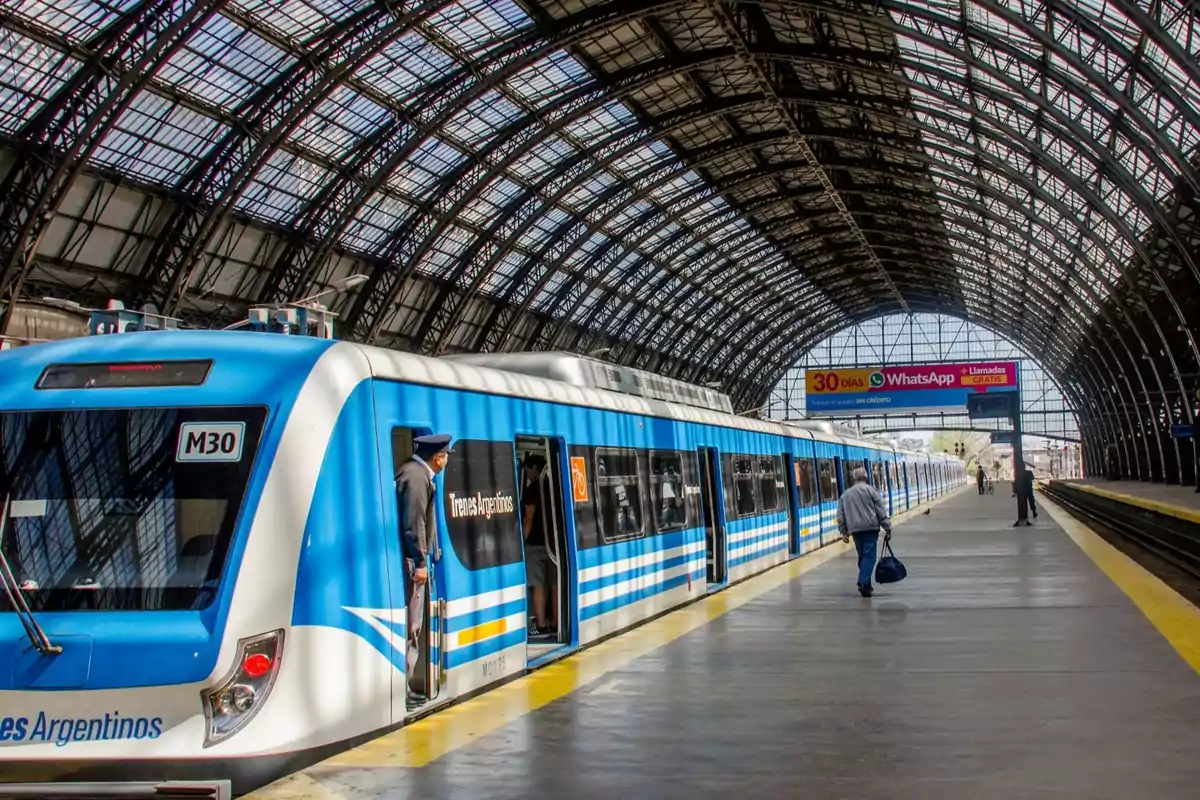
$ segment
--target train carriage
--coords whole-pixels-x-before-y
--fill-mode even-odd
[[[555,354],[434,359],[326,339],[245,332],[176,331],[88,337],[6,351],[0,357],[7,379],[0,389],[3,507],[0,576],[17,609],[0,612],[0,657],[14,668],[0,672],[0,769],[16,780],[232,778],[241,790],[382,731],[836,540],[836,502],[853,467],[864,466],[897,511],[886,465],[929,458],[822,430],[737,417],[722,394],[578,357]],[[437,481],[438,529],[431,541],[429,595],[416,665],[406,664],[407,598],[394,477],[418,436],[436,431],[455,436],[455,453]],[[551,626],[533,625],[522,521],[533,486],[546,498]],[[413,709],[406,699],[414,685],[429,703]],[[527,483],[527,464],[547,465]]]

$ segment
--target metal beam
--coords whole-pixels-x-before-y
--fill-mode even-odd
[[[16,160],[0,187],[0,299],[4,304],[0,333],[7,332],[24,281],[50,219],[94,151],[162,63],[169,59],[195,32],[201,29],[226,0],[150,0],[128,8],[79,49],[80,67],[17,133],[16,139],[20,144]],[[0,27],[26,29],[26,23],[10,11],[0,10]],[[69,44],[57,41],[54,45],[66,50]]]

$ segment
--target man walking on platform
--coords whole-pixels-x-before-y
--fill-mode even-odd
[[[446,467],[450,452],[451,435],[437,434],[414,438],[414,455],[400,467],[396,477],[402,552],[405,562],[408,624],[407,628],[406,677],[408,682],[407,705],[410,711],[428,701],[428,689],[425,680],[414,681],[415,669],[420,657],[427,599],[428,577],[427,559],[430,544],[437,535],[434,477]]]
[[[853,536],[858,557],[858,590],[863,597],[869,597],[873,594],[872,579],[876,563],[879,529],[885,530],[885,542],[891,541],[892,527],[882,497],[868,482],[866,470],[862,468],[855,468],[852,474],[854,484],[843,493],[838,503],[837,522],[843,541],[847,541]]]
[[[976,476],[978,492],[982,496],[985,492],[985,472],[981,463],[978,467]]]

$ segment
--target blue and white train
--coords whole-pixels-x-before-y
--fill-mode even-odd
[[[0,353],[0,488],[4,492],[0,540],[0,774],[8,781],[231,779],[243,790],[836,540],[835,501],[853,467],[865,466],[895,514],[966,483],[962,462],[804,428],[734,416],[725,395],[591,360],[559,354],[430,358],[321,338],[246,332],[172,331],[79,338]],[[419,434],[452,433],[456,449],[438,483],[438,533],[431,547],[431,595],[417,675],[405,675],[405,591],[393,475]],[[521,525],[521,461],[540,453],[548,464],[555,629],[532,638]],[[404,700],[409,682],[429,697],[429,705],[409,711]]]

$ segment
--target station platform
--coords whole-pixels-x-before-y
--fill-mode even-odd
[[[1200,611],[1048,501],[1039,502],[1040,516],[1031,528],[1013,528],[1014,507],[1007,484],[981,498],[971,486],[897,525],[893,543],[910,576],[864,600],[856,594],[853,550],[840,543],[799,559],[259,790],[251,798],[375,798],[732,798],[1138,798],[1195,796],[1200,774]]]
[[[1065,484],[1143,509],[1175,517],[1190,522],[1200,524],[1200,495],[1194,487],[1137,481],[1114,481],[1099,479],[1072,479],[1055,482]]]

